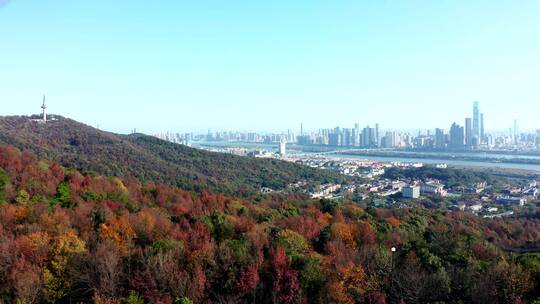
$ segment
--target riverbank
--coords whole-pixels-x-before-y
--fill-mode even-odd
[[[413,152],[383,151],[355,150],[357,151],[340,151],[335,154],[345,155],[368,156],[396,158],[432,159],[458,161],[480,162],[495,163],[495,164],[502,163],[513,164],[540,165],[540,158],[512,157],[496,157],[473,155],[469,156],[463,153],[459,154],[437,153]]]

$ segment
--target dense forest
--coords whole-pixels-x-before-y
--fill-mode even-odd
[[[82,173],[9,146],[0,146],[0,303],[293,303],[538,303],[540,295],[540,253],[517,254],[503,252],[502,247],[520,247],[540,238],[540,219],[484,219],[459,212],[423,209],[379,209],[344,201],[310,200],[292,194],[287,197],[270,196],[248,199],[201,191],[188,191],[151,181],[141,181],[130,175],[121,178]]]
[[[248,196],[259,191],[263,186],[276,190],[284,189],[288,184],[303,180],[314,183],[340,182],[347,178],[332,172],[312,168],[274,159],[258,159],[205,151],[171,143],[149,136],[140,134],[122,135],[102,131],[60,116],[54,116],[57,120],[49,122],[45,125],[33,122],[26,117],[10,116],[12,117],[0,117],[0,143],[14,146],[20,149],[33,151],[38,157],[55,161],[68,168],[73,168],[85,173],[94,172],[101,175],[125,177],[131,174],[142,181],[160,182],[190,190],[206,190],[243,196]]]

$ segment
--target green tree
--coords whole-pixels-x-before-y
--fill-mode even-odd
[[[176,298],[174,302],[174,304],[193,304],[193,301],[187,297],[182,297],[180,298]]]
[[[320,256],[316,255],[310,255],[303,258],[295,259],[293,266],[295,269],[299,269],[299,279],[302,289],[305,293],[311,300],[310,303],[315,303],[320,302],[326,281],[326,278],[323,270],[321,264]]]
[[[0,168],[0,204],[1,206],[4,202],[5,204],[5,194],[7,186],[9,182],[9,178],[3,169]]]
[[[71,195],[69,186],[67,183],[63,182],[58,185],[57,190],[57,194],[55,199],[51,201],[51,207],[53,207],[57,205],[58,204],[64,208],[69,208],[74,207],[75,203],[71,200]]]
[[[234,233],[234,227],[230,220],[226,216],[226,215],[220,212],[213,212],[211,216],[206,216],[203,220],[205,224],[209,227],[213,238],[218,242],[220,242],[224,240],[232,237]]]
[[[286,251],[288,256],[295,256],[305,254],[309,251],[309,246],[306,240],[303,236],[296,232],[292,230],[288,229],[283,230],[279,231],[276,237],[276,245],[283,247]]]
[[[141,296],[135,291],[131,291],[128,297],[122,298],[121,301],[122,304],[144,304],[144,300],[142,296]]]
[[[79,238],[74,230],[70,230],[57,237],[57,238],[51,246],[48,256],[50,257],[49,262],[44,271],[44,276],[47,298],[52,302],[58,301],[68,294],[72,286],[67,274],[67,269],[72,258],[79,256],[86,252],[86,245],[84,241]]]
[[[30,199],[30,195],[24,189],[20,189],[22,190],[19,190],[17,196],[15,200],[18,204],[22,205],[26,205],[29,203]]]

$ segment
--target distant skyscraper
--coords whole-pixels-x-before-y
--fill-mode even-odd
[[[301,123],[300,130],[300,135],[303,136],[304,135],[303,132],[303,123]]]
[[[465,123],[465,144],[470,147],[473,143],[473,128],[471,125],[471,118],[466,118]]]
[[[340,144],[341,138],[340,133],[333,132],[335,133],[329,133],[329,139],[328,144],[331,146],[339,146]]]
[[[352,146],[352,135],[353,131],[351,129],[347,128],[344,128],[342,132],[342,139],[341,145],[344,146]]]
[[[382,143],[382,147],[387,148],[391,148],[393,147],[392,138],[392,134],[391,132],[387,132],[385,136],[383,138]]]
[[[476,143],[480,137],[480,118],[479,103],[480,102],[476,101],[473,104],[473,113],[472,138],[470,139],[476,139]]]
[[[375,133],[374,144],[377,146],[379,146],[379,125],[378,122],[375,126]]]
[[[514,120],[513,130],[513,134],[514,144],[518,144],[519,139],[519,135],[518,124],[517,120]]]
[[[462,149],[464,145],[464,128],[459,125],[455,123],[453,123],[450,130],[450,147],[454,149]]]
[[[385,133],[387,134],[382,138],[381,145],[382,147],[387,148],[391,148],[398,147],[399,145],[399,137],[397,132],[394,131],[390,132],[390,131]]]
[[[483,142],[485,137],[484,120],[484,115],[485,114],[481,113],[480,120],[480,135],[479,142],[481,143]]]
[[[354,128],[352,131],[352,145],[355,146],[360,146],[360,140],[359,142],[360,136],[360,127],[359,123],[355,123]]]
[[[362,142],[362,146],[365,147],[374,147],[375,145],[375,133],[376,133],[374,128],[371,128],[368,126],[364,128],[361,135]]]
[[[435,147],[438,149],[444,149],[445,147],[446,141],[444,131],[445,130],[437,128],[435,131]]]

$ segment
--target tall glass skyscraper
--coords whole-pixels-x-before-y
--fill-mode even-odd
[[[473,146],[473,142],[474,134],[475,134],[471,125],[471,118],[466,118],[465,121],[465,144],[470,147]]]
[[[473,117],[472,134],[473,138],[475,138],[477,143],[479,142],[480,138],[480,118],[479,103],[480,102],[476,101],[473,104]]]
[[[484,115],[482,112],[480,115],[480,142],[482,142],[483,141],[485,136],[484,121]]]
[[[450,147],[453,149],[462,149],[464,145],[465,141],[464,134],[464,128],[455,123],[453,123],[450,129]]]

